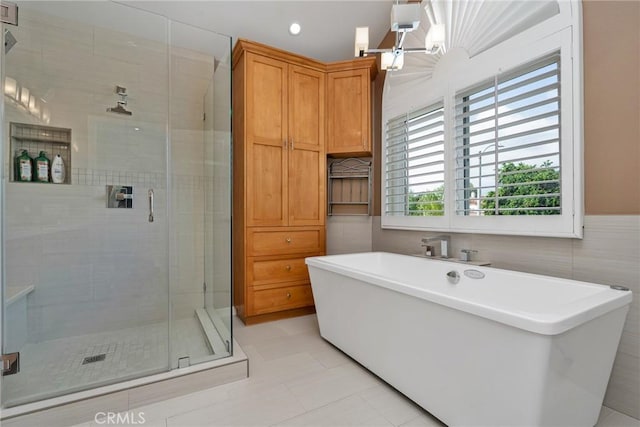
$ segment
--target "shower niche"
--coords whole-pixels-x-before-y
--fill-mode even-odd
[[[50,167],[55,156],[59,154],[63,160],[66,172],[63,184],[71,184],[71,129],[22,123],[10,122],[10,152],[14,160],[23,150],[27,150],[32,160],[38,157],[41,150],[45,152],[50,161]],[[22,181],[16,180],[16,169],[15,161],[10,161],[11,167],[10,176],[12,182],[17,182],[36,183],[36,181]]]

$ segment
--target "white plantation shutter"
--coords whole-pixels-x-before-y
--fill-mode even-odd
[[[440,216],[444,214],[444,110],[442,102],[391,119],[387,122],[385,152],[384,203],[385,216]]]
[[[418,46],[432,24],[446,24],[444,49],[436,55],[407,55],[404,69],[387,74],[384,86],[382,112],[386,145],[382,145],[381,228],[395,229],[582,238],[583,219],[583,154],[582,23],[580,0],[504,1],[468,0],[452,1],[425,1],[420,27],[407,35],[406,47]],[[443,106],[443,137],[432,149],[442,156],[426,153],[414,161],[411,121]],[[421,105],[441,100],[441,105],[416,111],[413,105]]]
[[[561,215],[560,149],[561,145],[560,136],[560,54],[556,53],[505,74],[456,95],[455,140],[456,214],[468,216],[497,215]]]

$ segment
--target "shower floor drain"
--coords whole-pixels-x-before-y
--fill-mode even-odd
[[[106,357],[106,354],[101,354],[97,355],[86,357],[83,360],[82,365],[93,363],[101,361],[104,361]]]

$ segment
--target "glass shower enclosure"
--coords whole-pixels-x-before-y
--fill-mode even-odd
[[[232,354],[230,238],[231,204],[230,133],[231,39],[115,2],[20,1],[17,25],[1,24],[5,47],[0,55],[3,99],[1,104],[2,170],[2,353],[19,359],[19,372],[2,376],[2,407],[10,407],[221,358]]]

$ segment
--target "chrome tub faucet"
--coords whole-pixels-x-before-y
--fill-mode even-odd
[[[450,235],[440,235],[432,237],[426,238],[422,238],[421,240],[423,244],[421,245],[429,249],[428,243],[435,241],[440,241],[440,258],[448,258],[448,248],[450,241]]]

